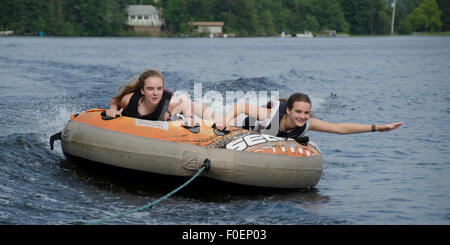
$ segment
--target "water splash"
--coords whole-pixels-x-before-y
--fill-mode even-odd
[[[50,136],[62,130],[67,122],[70,120],[70,115],[84,110],[89,107],[85,97],[80,98],[76,97],[60,96],[62,97],[55,97],[39,101],[33,106],[28,106],[25,110],[24,114],[29,115],[32,126],[26,128],[30,131],[25,133],[32,133],[37,134],[40,142],[46,144],[47,148],[49,148],[49,144],[48,144]],[[57,152],[62,154],[63,153],[59,150]],[[54,148],[59,149],[59,146]]]

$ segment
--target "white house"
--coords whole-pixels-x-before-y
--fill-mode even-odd
[[[197,22],[190,22],[191,26],[192,25],[196,28],[199,33],[207,33],[215,35],[221,35],[222,33],[222,28],[224,24],[224,22],[211,22],[203,21],[199,21]]]
[[[129,5],[127,8],[128,19],[126,24],[133,30],[136,32],[149,32],[153,36],[159,36],[161,29],[162,24],[163,25],[164,21],[161,17],[161,9],[156,7],[152,5]]]

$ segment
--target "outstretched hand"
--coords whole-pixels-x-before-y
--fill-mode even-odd
[[[123,109],[122,107],[119,111],[112,109],[110,109],[106,110],[106,115],[110,117],[115,118],[116,116],[120,116],[123,110]]]
[[[222,131],[226,130],[228,128],[224,125],[220,125],[216,124],[215,127],[217,130]]]
[[[220,131],[222,131],[226,129],[228,125],[227,124],[225,119],[226,118],[221,115],[217,115],[216,117],[215,115],[214,122],[215,126],[214,127]]]
[[[391,131],[396,129],[400,127],[403,123],[404,122],[397,122],[399,123],[386,124],[376,125],[375,129],[377,130],[375,131],[386,132]]]
[[[185,119],[184,120],[183,125],[187,127],[194,127],[195,125],[195,123],[194,118],[190,117],[189,117]]]

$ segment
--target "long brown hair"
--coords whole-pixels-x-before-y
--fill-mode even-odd
[[[311,107],[311,101],[308,95],[307,95],[303,93],[295,93],[291,95],[285,103],[287,104],[287,108],[289,108],[289,110],[292,110],[294,102],[304,102],[310,104]]]
[[[137,90],[143,89],[145,84],[145,80],[150,77],[157,77],[161,78],[163,82],[163,87],[164,85],[164,80],[163,76],[159,71],[151,69],[149,69],[140,74],[139,78],[136,80],[126,85],[120,87],[121,92],[117,95],[113,97],[113,101],[115,102],[119,102],[126,94],[133,93]]]

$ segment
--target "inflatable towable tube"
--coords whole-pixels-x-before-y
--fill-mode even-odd
[[[209,171],[203,173],[202,176],[239,184],[263,187],[290,188],[303,188],[312,187],[318,183],[323,170],[323,161],[319,148],[311,141],[301,144],[292,139],[261,134],[235,127],[229,127],[226,134],[215,129],[211,121],[195,119],[195,127],[183,127],[183,121],[152,121],[122,116],[111,120],[103,120],[101,114],[103,109],[94,109],[73,115],[60,134],[52,135],[51,144],[52,148],[55,137],[60,137],[62,150],[64,154],[114,166],[160,174],[183,176],[193,176],[207,158],[212,162]]]

